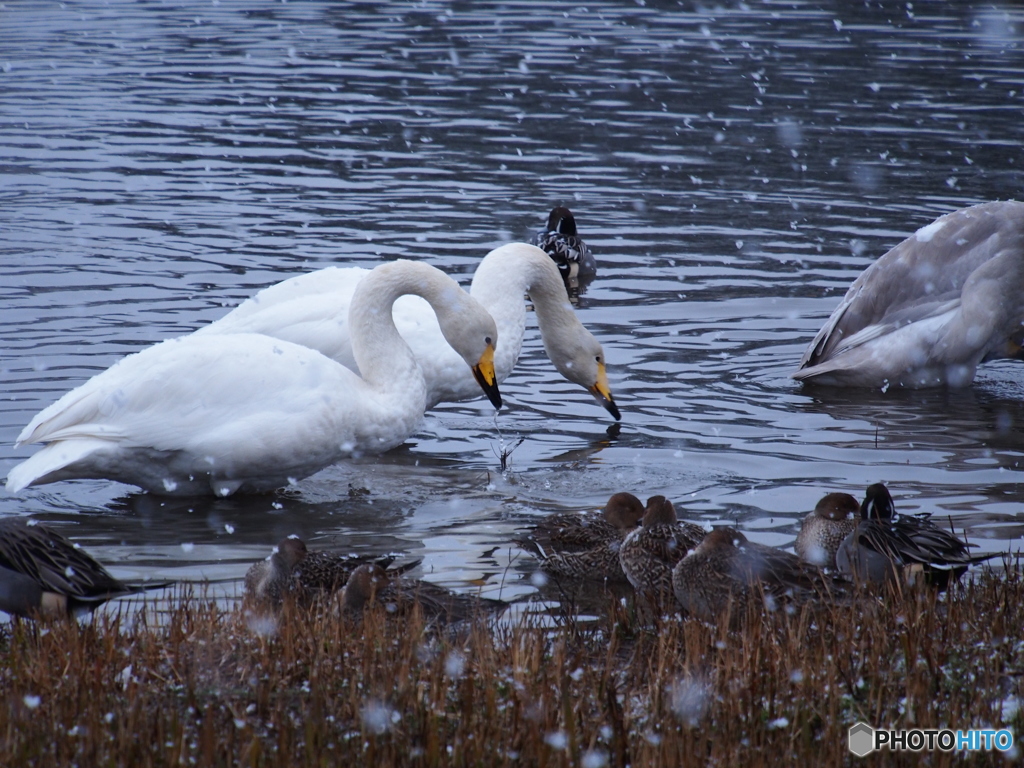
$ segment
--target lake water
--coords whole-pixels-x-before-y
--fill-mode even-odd
[[[248,565],[285,534],[298,533],[315,547],[407,553],[424,561],[421,576],[508,599],[530,595],[534,561],[511,544],[513,532],[540,514],[599,506],[615,491],[668,495],[690,520],[738,524],[754,540],[789,546],[803,516],[823,493],[887,481],[901,511],[946,514],[987,552],[1018,551],[1024,539],[1024,368],[1012,363],[987,365],[966,392],[806,391],[788,378],[806,345],[859,272],[890,247],[939,215],[977,202],[1021,196],[1024,170],[1024,11],[989,4],[752,2],[702,10],[687,3],[591,3],[571,8],[526,2],[175,2],[6,2],[0,11],[0,477],[37,448],[12,445],[33,414],[129,352],[199,328],[265,285],[334,263],[369,266],[394,257],[424,260],[468,282],[479,259],[497,244],[530,238],[557,202],[569,205],[601,268],[578,313],[605,346],[622,432],[609,436],[610,417],[582,390],[561,379],[544,356],[532,315],[521,364],[501,388],[507,404],[496,421],[486,401],[444,405],[429,413],[421,432],[392,454],[328,468],[284,495],[167,501],[109,482],[76,480],[0,496],[0,515],[26,515],[53,522],[124,578],[212,578],[231,595]],[[522,438],[508,473],[499,472],[498,452]]]

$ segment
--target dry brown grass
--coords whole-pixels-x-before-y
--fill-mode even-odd
[[[895,599],[870,598],[820,611],[749,617],[736,632],[689,620],[667,619],[655,629],[638,627],[616,606],[602,625],[480,622],[456,634],[430,632],[418,619],[396,622],[380,612],[368,614],[363,624],[325,612],[312,616],[287,609],[272,633],[257,634],[242,611],[226,611],[211,600],[183,592],[164,615],[125,621],[102,615],[87,623],[15,624],[0,641],[0,690],[4,708],[0,765],[165,766],[475,765],[479,766],[830,765],[850,762],[845,730],[857,720],[890,727],[1004,727],[1003,702],[1024,699],[1024,581],[1017,565],[941,596],[926,591]],[[960,763],[963,755],[937,753],[873,755],[871,764]],[[1007,758],[996,752],[971,755],[975,763],[1003,765]],[[1004,725],[1024,734],[1023,709]]]

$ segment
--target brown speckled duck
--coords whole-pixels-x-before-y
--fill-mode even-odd
[[[254,600],[278,604],[288,595],[298,596],[300,588],[296,574],[296,568],[308,554],[306,544],[296,536],[291,536],[282,540],[273,550],[269,557],[252,565],[245,574],[244,585],[246,596]]]
[[[829,493],[819,500],[815,508],[803,521],[795,543],[795,551],[803,560],[820,567],[835,567],[836,553],[841,543],[856,527],[860,519],[860,505],[854,497],[846,493]]]
[[[518,543],[540,555],[541,569],[557,577],[592,580],[627,581],[619,560],[619,549],[625,536],[637,526],[644,513],[644,506],[634,495],[624,492],[613,494],[599,514],[560,514],[551,516],[542,521]]]
[[[681,607],[695,617],[713,621],[731,609],[731,616],[735,620],[744,615],[753,600],[771,609],[787,603],[798,603],[831,593],[835,588],[835,582],[825,578],[819,570],[792,554],[769,546],[749,542],[743,534],[732,528],[718,528],[707,534],[703,541],[675,566],[672,576],[674,594]]]
[[[666,497],[658,495],[649,499],[640,526],[626,537],[619,550],[620,564],[627,578],[637,592],[663,606],[672,603],[672,569],[686,554],[701,542],[706,534],[706,530],[700,526],[678,520],[674,507]]]
[[[343,586],[356,568],[364,564],[375,563],[386,567],[394,561],[394,555],[380,556],[345,554],[318,551],[310,552],[304,542],[298,537],[293,535],[281,540],[268,558],[251,566],[245,577],[245,591],[248,598],[277,605],[288,595],[302,604],[332,594]],[[419,560],[400,567],[402,573],[417,565]]]
[[[339,595],[339,603],[342,610],[349,613],[358,613],[375,603],[383,605],[388,613],[399,615],[409,614],[418,608],[426,620],[445,624],[463,621],[503,610],[509,605],[503,601],[471,595],[455,593],[439,585],[424,581],[404,578],[400,569],[387,569],[377,564],[364,564],[354,570]]]

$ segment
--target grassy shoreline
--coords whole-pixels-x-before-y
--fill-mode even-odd
[[[749,615],[737,631],[671,616],[654,627],[639,627],[623,607],[609,598],[609,616],[594,625],[565,620],[553,628],[535,620],[479,622],[447,632],[432,631],[417,617],[397,619],[378,609],[359,621],[326,610],[307,614],[288,606],[276,620],[261,620],[185,589],[160,616],[148,606],[129,620],[104,613],[87,622],[14,623],[0,637],[0,687],[5,713],[0,765],[160,766],[479,765],[585,766],[834,764],[860,762],[847,751],[846,729],[858,720],[889,728],[1009,728],[1019,740],[1024,728],[1024,578],[1017,562],[1002,570],[987,570],[945,595],[921,591],[788,614]],[[936,752],[872,754],[872,764],[961,764],[965,754]],[[969,763],[1001,765],[1021,759],[1019,743],[1010,751],[966,754]]]

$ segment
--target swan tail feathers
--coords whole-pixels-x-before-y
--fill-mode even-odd
[[[111,447],[109,441],[92,438],[83,438],[50,443],[26,460],[10,470],[6,483],[6,489],[12,493],[16,493],[33,484],[44,484],[51,481],[48,477],[71,465],[83,460],[96,451]]]
[[[60,430],[77,427],[93,419],[96,411],[96,395],[92,380],[83,385],[67,393],[58,400],[37,413],[19,434],[15,446],[38,442],[47,442],[62,438],[59,434]]]

